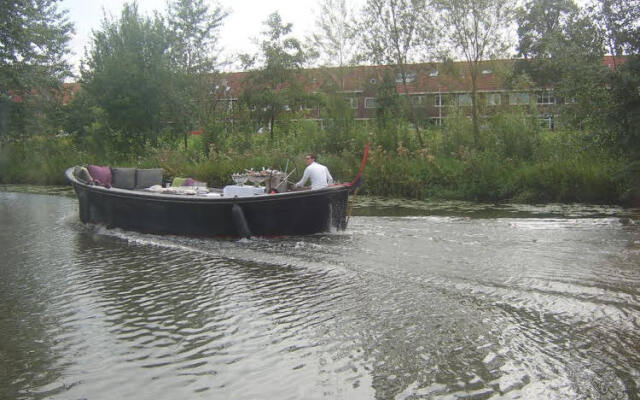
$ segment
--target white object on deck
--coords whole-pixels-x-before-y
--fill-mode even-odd
[[[245,185],[228,185],[223,188],[223,195],[226,197],[244,197],[258,195],[263,195],[265,192],[263,187],[257,187]]]

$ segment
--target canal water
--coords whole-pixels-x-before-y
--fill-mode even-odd
[[[637,210],[583,205],[498,206],[457,203],[389,202],[375,199],[360,199],[347,231],[306,237],[240,240],[221,240],[147,235],[80,224],[77,215],[77,201],[71,196],[0,191],[0,399],[525,399],[638,399],[640,395],[640,223]]]

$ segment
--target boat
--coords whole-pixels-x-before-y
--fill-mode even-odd
[[[79,217],[82,222],[152,234],[221,237],[284,236],[307,235],[324,232],[345,230],[348,222],[348,196],[356,191],[361,182],[368,152],[367,144],[360,170],[353,182],[330,185],[320,189],[246,195],[233,195],[233,191],[210,191],[201,194],[197,190],[169,193],[138,187],[107,187],[82,179],[81,173],[84,169],[79,166],[68,168],[65,173],[66,177],[73,187],[79,203]],[[147,173],[147,183],[154,183],[148,180],[149,173],[155,174],[157,187],[157,170],[127,169],[134,170],[138,177]],[[238,189],[237,185],[229,187]]]

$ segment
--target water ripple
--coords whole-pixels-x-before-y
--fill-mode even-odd
[[[424,215],[428,207],[406,216],[354,216],[346,232],[303,237],[235,241],[146,235],[78,223],[75,200],[64,197],[0,193],[0,223],[9,229],[0,230],[4,261],[0,266],[0,361],[0,398],[31,399],[125,398],[146,399],[254,399],[258,398],[299,399],[412,399],[497,398],[602,399],[637,398],[640,385],[640,350],[637,339],[640,329],[640,227],[620,220],[629,214],[602,207],[468,207],[461,203],[441,206],[438,214]]]

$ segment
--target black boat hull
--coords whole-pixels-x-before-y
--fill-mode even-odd
[[[198,236],[263,236],[304,235],[345,229],[347,224],[347,205],[350,188],[349,184],[332,186],[322,189],[247,197],[210,197],[191,195],[160,194],[151,192],[120,189],[89,185],[77,180],[71,167],[65,174],[74,187],[79,203],[79,215],[82,222],[102,225],[147,233]]]

